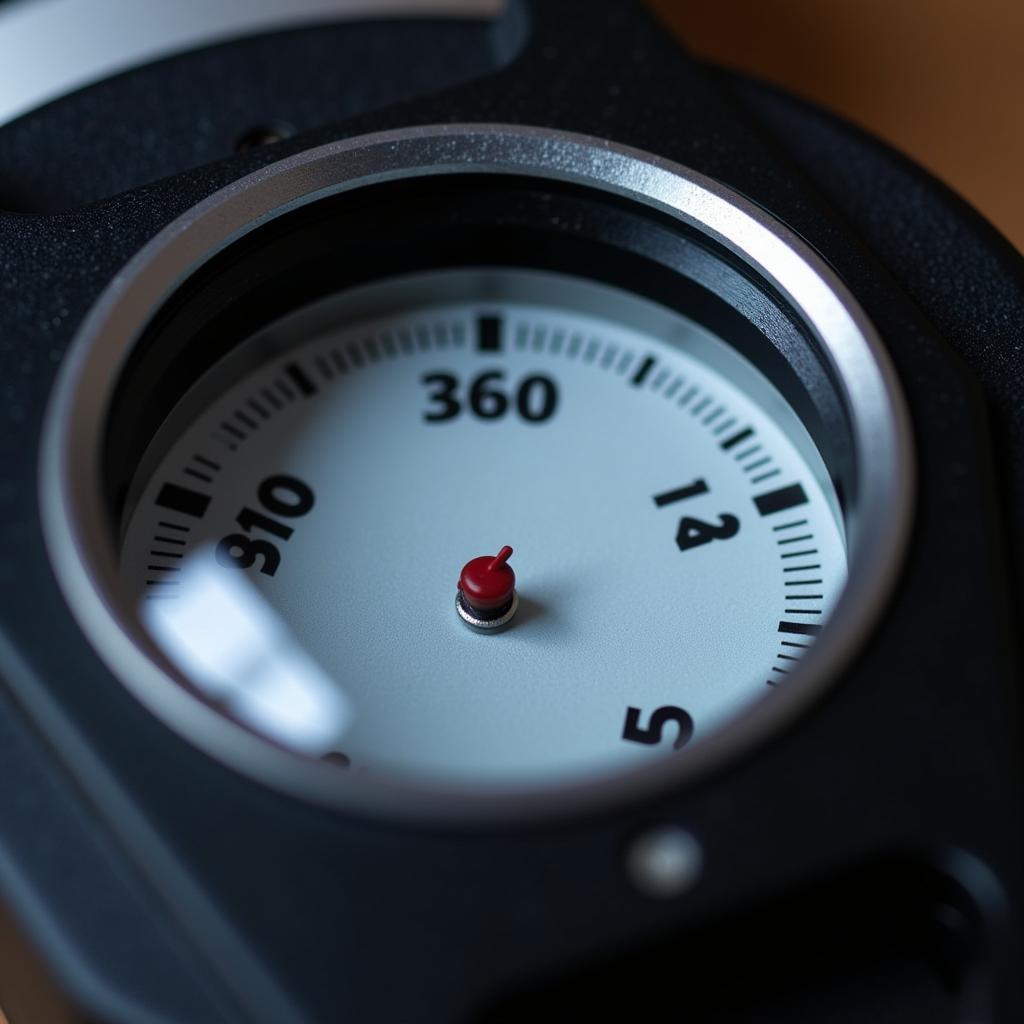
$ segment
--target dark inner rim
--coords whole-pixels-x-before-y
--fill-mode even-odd
[[[856,494],[852,434],[844,403],[817,344],[789,306],[736,257],[675,220],[633,202],[577,186],[495,175],[446,175],[365,187],[312,203],[257,228],[205,264],[155,314],[131,354],[116,387],[105,435],[102,483],[114,540],[120,533],[128,488],[147,446],[179,398],[219,359],[266,324],[328,295],[374,280],[434,269],[489,265],[566,273],[612,285],[656,301],[695,320],[732,345],[774,383],[807,427],[829,470],[844,514]]]

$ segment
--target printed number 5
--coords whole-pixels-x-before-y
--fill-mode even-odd
[[[656,709],[651,715],[649,724],[646,728],[640,724],[641,709],[628,706],[622,735],[622,739],[649,745],[656,745],[662,741],[664,728],[668,724],[674,722],[678,725],[678,734],[673,744],[675,750],[682,748],[692,737],[694,726],[691,716],[684,710],[675,706],[663,706]]]

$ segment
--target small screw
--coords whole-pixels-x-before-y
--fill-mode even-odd
[[[238,139],[235,146],[236,152],[245,152],[252,149],[277,143],[289,138],[295,134],[295,128],[283,122],[275,122],[252,128]]]
[[[665,825],[648,830],[634,840],[627,851],[625,863],[627,876],[636,888],[648,896],[665,899],[675,897],[690,889],[701,873],[703,857],[700,845],[690,833],[678,826]]]

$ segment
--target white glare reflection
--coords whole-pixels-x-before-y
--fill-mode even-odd
[[[212,547],[197,549],[183,562],[175,599],[143,600],[139,611],[147,627],[177,668],[205,695],[225,707],[233,717],[259,733],[293,750],[318,757],[337,749],[352,716],[349,699],[294,638],[286,625],[242,572],[220,568],[214,560]]]

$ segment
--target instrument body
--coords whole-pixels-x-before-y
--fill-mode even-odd
[[[900,1020],[1019,1020],[1024,1008],[1017,967],[1022,957],[1019,670],[1024,506],[1024,276],[1019,255],[957,197],[894,152],[820,111],[757,84],[698,65],[633,4],[538,3],[492,22],[398,21],[297,29],[183,54],[92,86],[0,128],[0,378],[4,383],[0,671],[0,892],[23,939],[47,967],[58,1003],[92,1021],[444,1021],[615,1009],[641,1017],[670,998],[695,1020],[856,1020],[891,1001]],[[66,604],[51,564],[41,520],[40,451],[48,404],[65,350],[102,294],[148,241],[196,204],[277,160],[369,134],[443,124],[515,125],[604,139],[692,169],[750,199],[806,242],[836,273],[876,327],[904,392],[912,428],[917,482],[910,539],[891,599],[837,680],[797,721],[695,779],[562,816],[428,822],[306,802],[253,780],[201,752],[143,708],[99,657]],[[701,879],[676,900],[640,893],[622,864],[633,839],[665,824],[683,827],[702,847]],[[231,152],[258,125],[290,125],[287,139]],[[499,228],[522,215],[481,197],[473,213]],[[574,245],[572,219],[552,220],[553,244]]]

